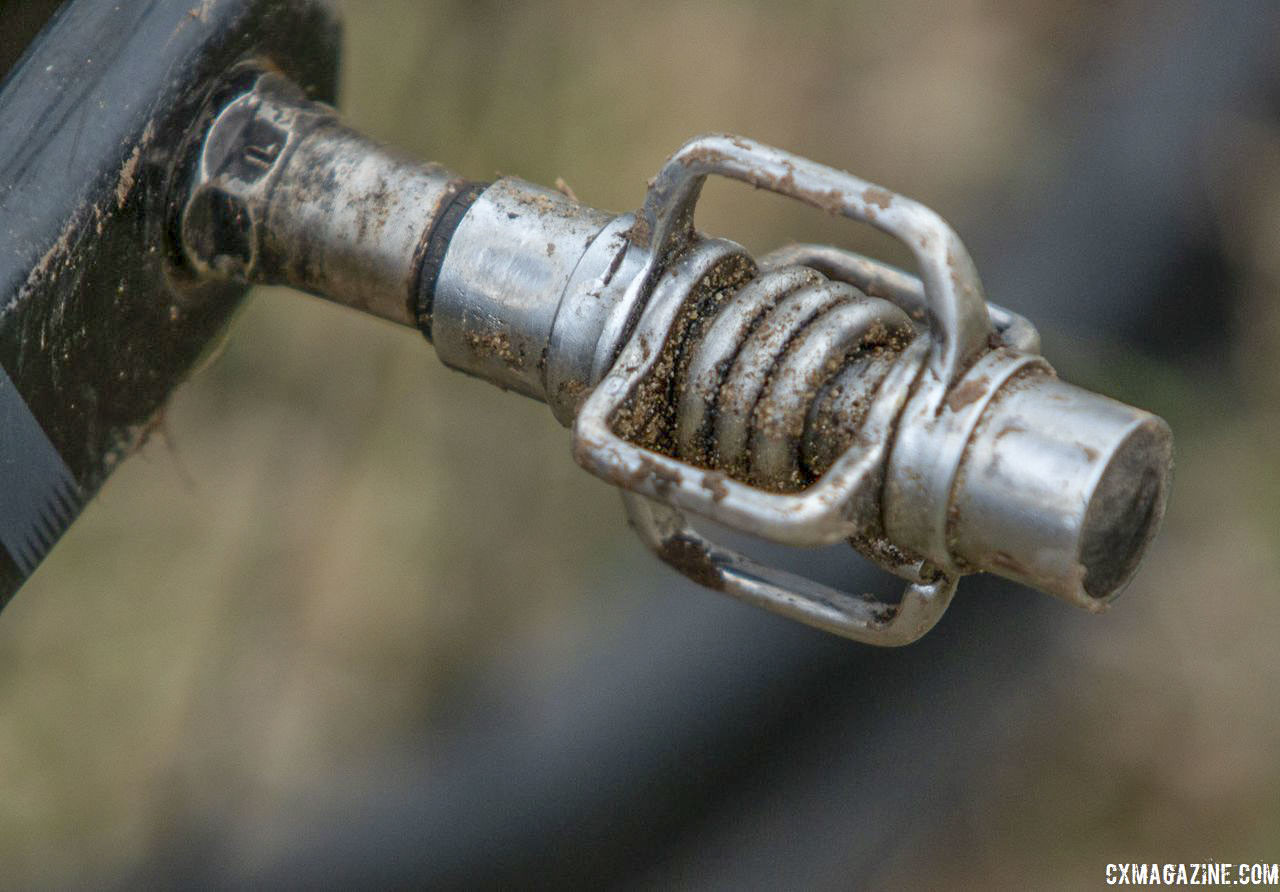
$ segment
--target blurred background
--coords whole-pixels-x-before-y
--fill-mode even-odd
[[[347,2],[341,105],[350,122],[379,139],[478,179],[511,173],[544,184],[562,177],[587,204],[633,209],[665,156],[695,132],[732,130],[854,172],[936,207],[967,241],[992,299],[1032,318],[1062,376],[1163,414],[1176,432],[1175,488],[1164,529],[1130,591],[1100,618],[1008,584],[968,580],[937,630],[907,650],[882,652],[809,630],[695,587],[649,557],[626,527],[615,492],[574,466],[567,435],[544,407],[443,369],[419,335],[286,290],[254,291],[222,347],[176,396],[146,447],[122,467],[0,619],[0,862],[6,887],[154,882],[827,888],[1100,884],[1107,861],[1280,860],[1280,458],[1280,13],[1272,3],[828,2]],[[700,208],[700,227],[762,251],[793,239],[832,242],[906,262],[888,241],[753,191],[715,183]],[[849,556],[819,553],[810,571],[849,587],[884,584]]]

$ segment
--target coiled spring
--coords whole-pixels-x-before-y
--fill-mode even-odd
[[[848,440],[857,412],[841,412],[841,429],[824,429],[821,396],[848,397],[862,404],[914,333],[909,317],[896,306],[806,266],[788,265],[765,269],[722,302],[712,319],[686,339],[697,341],[684,347],[688,358],[676,387],[674,451],[684,460],[772,490],[801,490],[825,469],[822,456],[832,453],[826,439]]]
[[[1156,417],[1061,382],[1036,350],[1038,337],[1026,319],[987,303],[971,258],[954,231],[929,208],[843,172],[739,137],[711,135],[688,142],[661,168],[629,232],[641,259],[620,305],[644,307],[626,344],[580,408],[575,423],[575,457],[584,467],[623,488],[629,520],[649,549],[690,578],[738,598],[858,640],[897,646],[919,638],[945,610],[961,574],[977,570],[998,573],[1096,611],[1120,591],[1154,532],[1168,479],[1170,440],[1167,425]],[[734,244],[703,237],[693,227],[694,206],[706,177],[725,176],[873,226],[898,239],[912,254],[918,277],[836,248],[797,245],[779,250],[756,265]],[[900,601],[839,591],[710,541],[689,522],[686,512],[779,543],[815,547],[845,540],[908,583]]]

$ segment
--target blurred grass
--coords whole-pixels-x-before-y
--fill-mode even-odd
[[[332,785],[355,784],[387,748],[425,722],[451,684],[518,642],[541,640],[548,664],[569,659],[594,624],[612,621],[606,568],[636,551],[611,491],[572,465],[566,436],[543,407],[445,371],[418,336],[290,292],[264,289],[249,299],[221,356],[176,395],[159,435],[122,468],[0,620],[0,848],[6,885],[82,881],[97,869],[127,869],[181,829],[251,821]],[[586,203],[628,210],[664,157],[692,133],[734,130],[849,169],[925,200],[958,223],[983,218],[974,196],[1017,198],[1017,182],[1053,165],[1054,147],[1036,127],[1042,107],[1099,28],[1123,35],[1125,9],[1006,3],[650,3],[349,2],[342,103],[350,120],[380,139],[479,179],[509,172],[543,183],[564,177]],[[1145,388],[1175,420],[1180,461],[1168,527],[1133,592],[1107,619],[1065,618],[1078,632],[1077,656],[1053,690],[1028,692],[1028,727],[976,772],[972,807],[923,860],[889,852],[884,882],[1009,881],[1041,864],[1064,880],[1096,882],[1107,859],[1273,858],[1280,835],[1280,725],[1270,703],[1280,677],[1275,606],[1280,501],[1272,430],[1280,326],[1249,326],[1237,376],[1252,383],[1238,406],[1222,407],[1227,382],[1130,358],[1124,367],[1094,344],[1093,384],[1113,392]],[[832,241],[879,251],[886,243],[745,188],[710,188],[699,222],[760,249],[788,239]],[[1275,283],[1263,236],[1253,235],[1239,253],[1262,317],[1275,321]],[[1221,210],[1231,231],[1266,232],[1269,189]],[[271,838],[242,839],[243,857],[271,854]]]

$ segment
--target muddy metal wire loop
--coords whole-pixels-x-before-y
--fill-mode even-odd
[[[830,544],[863,533],[870,524],[870,492],[881,475],[896,421],[908,401],[938,404],[969,362],[987,348],[992,327],[978,277],[969,256],[953,231],[930,209],[842,172],[747,139],[710,135],[689,142],[669,160],[651,186],[633,229],[633,240],[647,250],[645,265],[630,287],[627,304],[650,297],[634,334],[614,365],[582,407],[575,426],[574,455],[585,468],[622,487],[629,518],[648,547],[673,566],[703,584],[847,637],[883,645],[905,644],[918,638],[938,620],[955,590],[957,575],[936,573],[917,561],[888,567],[910,581],[901,602],[895,606],[870,595],[850,595],[758,563],[707,541],[688,524],[683,512],[690,511],[750,533],[796,545]],[[733,178],[875,226],[907,243],[921,270],[922,288],[912,288],[897,271],[865,260],[865,279],[896,284],[887,296],[909,295],[908,310],[923,309],[932,336],[915,340],[891,368],[863,422],[859,445],[845,451],[817,481],[800,493],[770,493],[629,442],[613,431],[612,420],[654,366],[688,295],[669,283],[679,280],[699,248],[693,226],[693,208],[707,175]],[[741,346],[740,337],[758,312],[781,312],[784,305],[806,323],[826,313],[840,313],[811,349],[825,355],[851,347],[875,320],[910,325],[901,311],[808,269],[772,269],[739,292],[696,350],[678,410],[677,440],[696,455],[709,422],[716,426],[712,440],[730,467],[742,460],[752,430],[747,411],[764,388],[764,377],[742,368],[734,383],[745,387],[739,407],[731,399],[718,405],[714,423],[707,409],[712,399],[739,390],[717,387],[714,372],[736,348],[739,362],[751,366],[753,352],[776,363],[783,344],[761,344],[754,352]],[[754,475],[760,480],[791,468],[791,456],[770,455],[767,445]],[[786,341],[806,327],[802,324],[788,328]]]
[[[741,137],[709,134],[687,142],[664,166],[647,193],[636,232],[649,249],[649,265],[633,287],[646,289],[664,261],[693,237],[693,210],[707,176],[714,174],[745,182],[872,226],[904,242],[917,262],[926,298],[924,305],[934,340],[929,362],[938,379],[953,381],[966,364],[984,348],[990,331],[984,294],[973,260],[956,234],[937,213],[923,205],[834,168]]]
[[[792,573],[763,565],[734,551],[710,542],[690,526],[679,509],[637,493],[624,491],[622,495],[629,521],[644,543],[663,559],[695,581],[781,615],[850,639],[881,646],[902,646],[916,641],[933,627],[944,613],[956,590],[957,578],[941,576],[930,582],[909,582],[899,604],[888,604],[872,596],[843,592]]]

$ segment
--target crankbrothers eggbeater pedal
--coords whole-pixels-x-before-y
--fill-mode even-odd
[[[342,125],[329,107],[309,102],[287,81],[270,73],[245,71],[197,140],[174,226],[192,275],[294,286],[422,330],[447,365],[542,401],[573,431],[573,454],[582,467],[622,489],[628,518],[648,549],[694,581],[821,628],[872,644],[913,642],[938,620],[965,572],[989,571],[1098,610],[1129,580],[1162,515],[1171,459],[1170,431],[1158,417],[1062,382],[1038,352],[1038,334],[1026,319],[986,301],[972,261],[956,234],[929,208],[843,172],[734,135],[708,135],[687,142],[658,171],[638,212],[611,216],[559,192],[507,176],[489,184],[465,181],[442,167],[406,162]],[[795,244],[754,260],[739,244],[701,234],[694,226],[695,202],[710,175],[734,179],[876,227],[907,245],[920,277],[835,247]],[[780,543],[811,547],[845,541],[906,583],[900,600],[841,592],[760,563],[708,540],[688,523],[689,513]]]
[[[22,277],[0,265],[9,295],[0,328],[0,599],[23,582],[120,456],[136,447],[147,419],[251,284],[284,284],[422,331],[446,365],[544,402],[572,434],[573,456],[585,469],[621,489],[630,524],[656,556],[700,584],[852,639],[879,645],[909,644],[937,623],[965,573],[988,571],[1098,611],[1130,581],[1163,516],[1171,468],[1171,433],[1159,417],[1060,381],[1041,355],[1035,327],[1014,312],[987,302],[965,245],[939,216],[919,203],[835,169],[735,135],[704,135],[685,144],[661,167],[637,212],[617,215],[590,208],[566,193],[507,176],[486,184],[401,157],[343,125],[330,105],[336,28],[327,6],[306,0],[220,0],[198,21],[167,0],[121,26],[121,6],[75,0],[52,26],[81,41],[159,46],[154,79],[111,68],[113,90],[68,98],[61,120],[80,102],[123,109],[118,133],[59,136],[72,154],[98,151],[110,161],[88,197],[68,190],[58,226],[22,230]],[[697,231],[693,214],[703,184],[711,176],[733,179],[881,230],[910,250],[918,276],[832,246],[798,244],[753,259],[741,245]],[[695,530],[690,516],[790,546],[842,543],[904,580],[902,595],[843,592],[750,559]],[[59,69],[36,51],[0,93],[0,119],[46,120],[40,86]],[[103,323],[119,327],[117,344],[96,364],[66,364]],[[55,156],[0,197],[46,194],[62,158]]]

